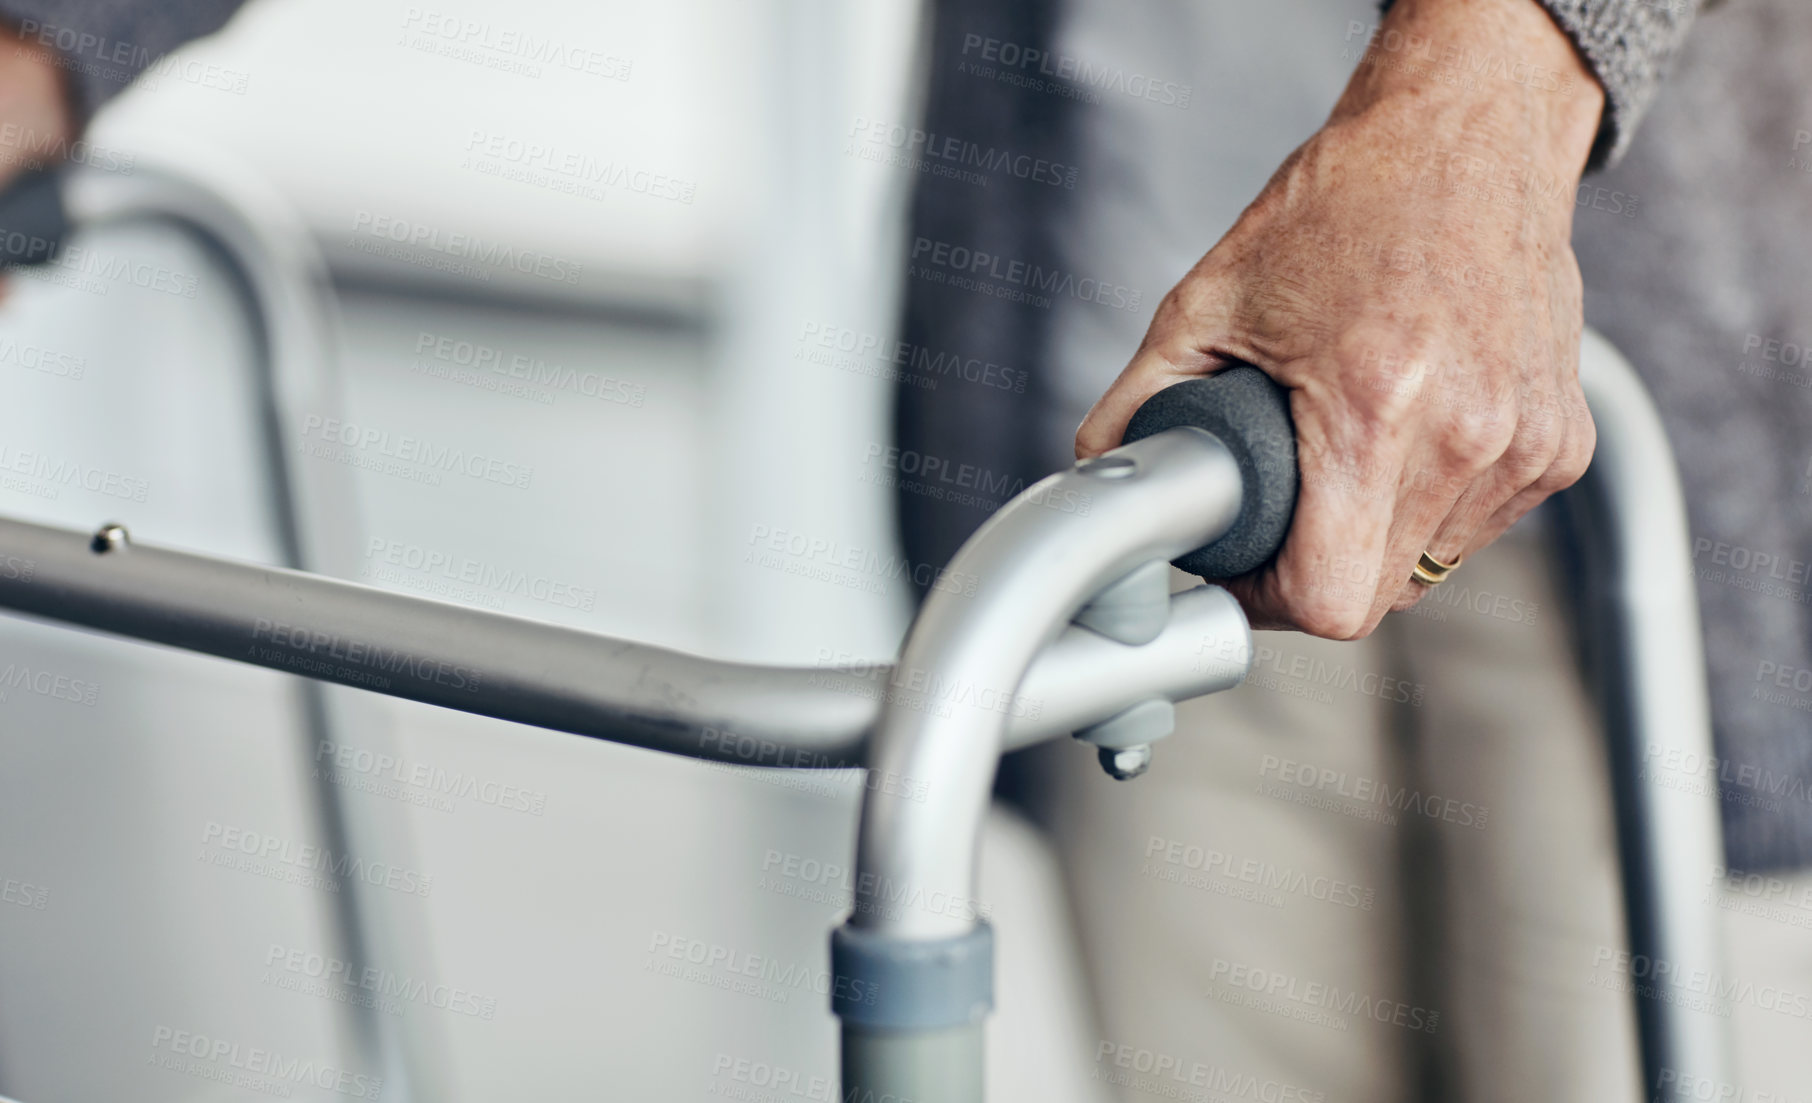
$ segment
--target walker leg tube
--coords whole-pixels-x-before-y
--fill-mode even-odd
[[[1722,936],[1717,898],[1704,888],[1724,862],[1716,791],[1667,787],[1659,775],[1669,762],[1713,760],[1714,749],[1684,496],[1658,413],[1635,373],[1605,341],[1587,332],[1580,376],[1598,428],[1598,450],[1584,479],[1566,497],[1587,579],[1585,610],[1599,651],[1628,918],[1630,953],[1649,975],[1632,972],[1647,1097],[1688,1076],[1707,1084],[1733,1084],[1726,1020],[1698,1009],[1703,978],[1723,983]]]
[[[983,1103],[983,1026],[979,1023],[949,1028],[918,1030],[885,1030],[844,1022],[841,1041],[842,1099],[867,1103]]]

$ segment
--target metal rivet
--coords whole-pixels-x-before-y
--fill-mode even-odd
[[[1149,744],[1143,744],[1118,750],[1104,747],[1098,749],[1098,760],[1106,772],[1117,781],[1131,780],[1143,774],[1151,764],[1154,752]]]
[[[95,533],[91,541],[91,550],[97,554],[104,554],[113,551],[125,550],[129,545],[129,534],[124,524],[109,522],[102,525]]]

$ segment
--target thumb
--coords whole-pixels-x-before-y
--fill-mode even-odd
[[[1077,430],[1075,452],[1078,459],[1092,458],[1120,445],[1129,422],[1144,402],[1159,391],[1185,379],[1212,374],[1231,363],[1228,359],[1193,350],[1180,354],[1152,347],[1141,349],[1128,366],[1094,404]]]

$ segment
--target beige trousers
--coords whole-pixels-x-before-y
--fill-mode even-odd
[[[1343,645],[1285,633],[1258,633],[1255,672],[1239,689],[1184,706],[1150,773],[1132,784],[1111,782],[1077,746],[1049,747],[1031,766],[1064,865],[1099,1022],[1090,1075],[1128,1099],[1401,1102],[1412,1100],[1613,1103],[1641,1098],[1634,1011],[1613,964],[1626,942],[1605,756],[1539,535],[1521,528],[1467,563],[1412,613],[1392,615],[1368,641]],[[1792,969],[1812,989],[1812,930],[1730,911],[1743,935],[1732,970],[1773,975]],[[1771,1013],[1742,1050],[1753,1090],[1794,1084],[1766,1065],[1806,1053],[1812,1024]],[[1797,1050],[1780,1040],[1799,1030]]]

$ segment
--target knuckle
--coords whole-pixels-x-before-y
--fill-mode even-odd
[[[1497,408],[1483,404],[1472,404],[1453,411],[1441,424],[1437,439],[1438,454],[1451,467],[1474,476],[1489,469],[1511,447],[1516,428],[1511,418]]]
[[[1561,488],[1573,485],[1584,475],[1590,464],[1595,450],[1596,430],[1590,429],[1576,435],[1572,444],[1562,452],[1551,469]]]
[[[1378,353],[1368,348],[1356,354],[1346,353],[1341,356],[1335,370],[1352,381],[1345,397],[1355,410],[1375,423],[1383,425],[1395,425],[1407,422],[1424,402],[1424,393],[1429,385],[1428,373],[1412,354]]]
[[[1564,452],[1563,436],[1550,423],[1545,425],[1520,427],[1516,436],[1497,464],[1506,481],[1516,487],[1533,485],[1552,471]]]
[[[1550,495],[1570,487],[1582,477],[1589,466],[1595,450],[1596,440],[1596,426],[1587,418],[1578,423],[1560,444],[1552,463],[1534,485]]]
[[[1571,425],[1581,427],[1588,436],[1595,439],[1595,425],[1583,391],[1577,380],[1576,371],[1559,399],[1559,407],[1562,417]]]
[[[1404,438],[1419,418],[1425,402],[1421,385],[1374,381],[1360,384],[1357,392],[1349,392],[1347,399],[1362,423],[1375,438],[1384,441]]]

